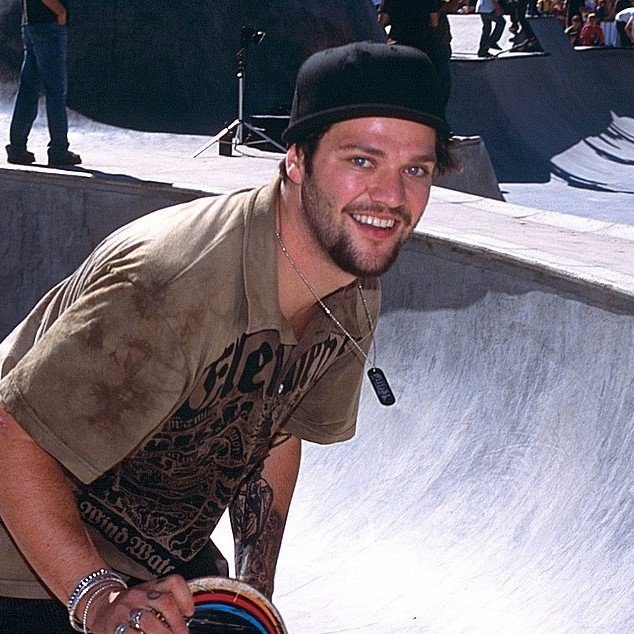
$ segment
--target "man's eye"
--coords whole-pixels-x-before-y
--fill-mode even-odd
[[[429,168],[422,166],[412,166],[407,169],[407,173],[415,177],[424,177],[429,175],[431,171]]]
[[[360,167],[369,167],[371,162],[367,159],[363,157],[353,157],[352,159],[352,163],[357,166]]]

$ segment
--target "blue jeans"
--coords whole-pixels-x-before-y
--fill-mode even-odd
[[[67,27],[55,24],[31,24],[22,26],[22,36],[24,47],[24,57],[21,71],[20,82],[10,129],[10,139],[11,149],[16,152],[25,151],[28,137],[38,112],[38,102],[41,87],[45,92],[47,120],[50,138],[49,146],[53,152],[64,152],[68,147],[68,121],[66,109],[67,79],[66,61],[67,55]]]
[[[504,16],[500,15],[495,15],[493,11],[489,13],[479,13],[482,21],[482,32],[479,47],[478,54],[485,54],[491,45],[498,42],[502,35],[506,24]],[[496,24],[492,33],[491,32],[491,24]]]

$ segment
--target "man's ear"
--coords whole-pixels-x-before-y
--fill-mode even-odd
[[[297,144],[293,144],[288,148],[285,158],[285,167],[288,178],[295,184],[300,185],[304,176],[304,161],[303,152],[298,148]]]

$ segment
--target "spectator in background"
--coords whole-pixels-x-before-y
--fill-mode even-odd
[[[573,47],[580,46],[581,42],[580,36],[583,25],[581,18],[578,14],[572,17],[572,24],[565,29],[565,33]]]
[[[607,21],[610,11],[608,8],[606,0],[599,0],[596,7],[595,13],[597,17],[599,22]]]
[[[566,27],[566,15],[565,0],[538,0],[537,5],[540,16],[552,16],[556,18],[558,22],[562,27],[563,31]]]
[[[603,46],[605,41],[603,31],[599,23],[598,16],[594,13],[590,13],[586,24],[582,27],[580,35],[581,46]]]
[[[584,0],[567,0],[566,8],[567,10],[566,22],[569,27],[573,24],[573,18],[576,16],[581,16],[584,5]]]
[[[519,32],[520,28],[519,15],[518,0],[504,0],[502,6],[504,10],[509,16],[511,23],[509,30],[510,32],[515,34]]]
[[[27,150],[27,141],[38,112],[40,89],[44,87],[48,128],[50,137],[48,152],[48,164],[52,166],[67,166],[82,163],[79,155],[68,150],[68,121],[66,109],[67,74],[66,66],[67,44],[68,0],[22,0],[22,35],[24,54],[19,86],[9,133],[10,144],[6,146],[8,163],[27,165],[35,162],[35,155]]]
[[[605,42],[605,46],[618,46],[618,36],[614,19],[615,14],[614,9],[614,4],[613,0],[599,0],[597,6],[596,12],[604,35]]]
[[[528,3],[529,0],[513,0],[508,3],[509,16],[511,20],[511,25],[508,29],[513,33],[521,33],[521,37],[515,40],[518,44],[522,39],[529,42],[535,39],[534,33],[527,19]]]
[[[537,5],[538,10],[541,15],[550,15],[553,13],[553,9],[555,2],[554,0],[538,0]]]
[[[501,51],[501,49],[498,43],[504,30],[506,22],[504,18],[502,10],[497,0],[477,0],[476,7],[476,12],[479,14],[482,21],[482,31],[477,55],[480,57],[491,57],[492,55],[489,51],[490,47]],[[490,30],[493,24],[493,31]]]
[[[553,3],[551,11],[551,15],[555,17],[555,18],[561,26],[564,31],[566,27],[566,10],[565,1],[557,1]]]
[[[631,0],[617,0],[614,7],[616,28],[618,36],[619,44],[622,47],[627,47],[632,46],[631,26],[632,27],[631,19],[634,14]],[[630,32],[629,36],[626,28],[629,20],[630,24]]]
[[[447,13],[454,13],[463,0],[382,0],[379,10],[379,22],[384,28],[390,25],[389,42],[411,46],[425,53],[433,64],[439,77],[442,102],[446,105],[449,99],[451,87],[451,71],[450,66],[451,52],[451,34]]]

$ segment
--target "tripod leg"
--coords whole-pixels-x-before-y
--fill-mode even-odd
[[[237,119],[229,125],[222,130],[196,151],[193,155],[194,158],[198,157],[203,152],[214,144],[218,142],[221,138],[239,126],[243,124]]]
[[[261,138],[262,139],[270,143],[277,148],[282,152],[286,152],[286,148],[258,129],[246,122],[242,122],[242,126]],[[249,145],[246,142],[245,145]]]

